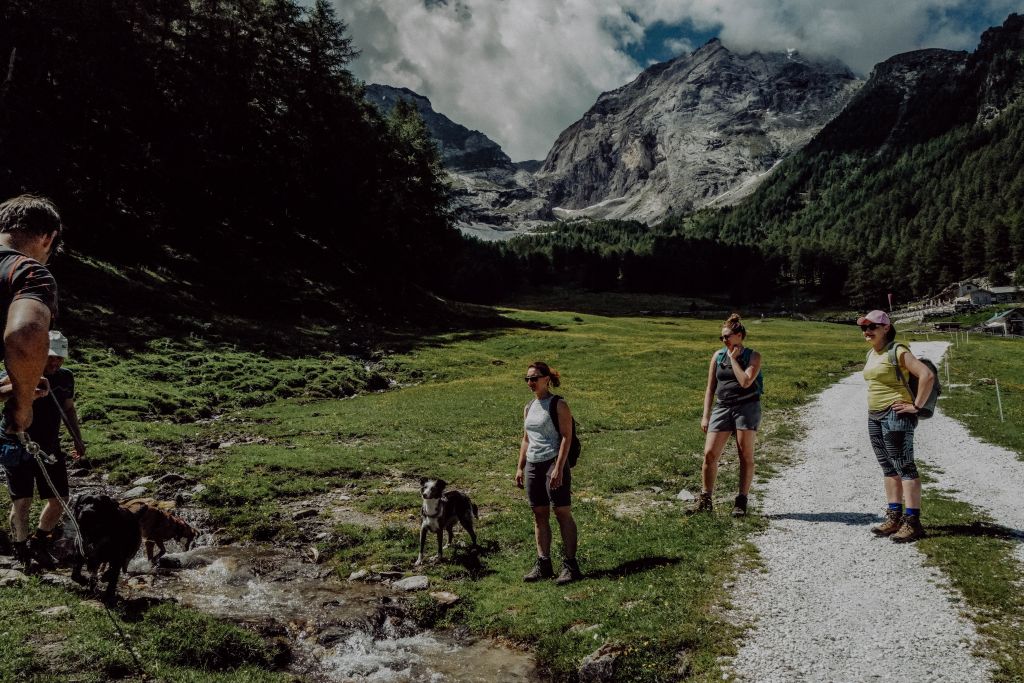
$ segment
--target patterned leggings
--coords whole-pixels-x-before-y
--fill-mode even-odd
[[[890,408],[879,417],[868,416],[868,431],[872,447],[885,477],[899,476],[903,480],[913,480],[920,477],[914,460],[913,438],[918,419],[916,415],[900,415]]]

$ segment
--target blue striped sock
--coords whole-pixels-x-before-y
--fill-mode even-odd
[[[905,515],[908,516],[919,516],[920,512],[920,509],[912,508],[907,507],[905,511]]]

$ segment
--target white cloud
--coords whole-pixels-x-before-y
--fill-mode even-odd
[[[501,144],[513,159],[542,158],[560,131],[579,118],[592,105],[600,92],[616,88],[632,79],[643,67],[624,51],[626,46],[642,44],[645,28],[657,22],[673,25],[687,22],[699,31],[717,31],[726,47],[737,51],[798,49],[805,54],[835,56],[865,76],[875,63],[901,52],[926,47],[973,49],[979,36],[953,17],[951,10],[979,12],[997,24],[1020,3],[1007,0],[705,0],[351,0],[336,0],[338,10],[362,55],[351,65],[355,74],[367,81],[407,87],[430,98],[435,108],[461,124],[480,130]],[[676,55],[692,49],[687,35],[664,41]]]

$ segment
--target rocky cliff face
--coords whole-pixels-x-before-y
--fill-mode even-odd
[[[454,122],[446,116],[434,110],[428,98],[407,89],[378,84],[367,84],[365,98],[376,105],[385,114],[391,111],[400,99],[408,100],[416,107],[437,144],[445,167],[457,171],[484,169],[502,169],[511,170],[514,165],[498,144],[479,131],[473,130]]]
[[[547,188],[547,200],[556,215],[635,219],[652,223],[674,211],[689,210],[716,202],[729,203],[745,196],[780,159],[803,146],[842,109],[862,83],[842,64],[807,60],[796,53],[739,55],[728,50],[716,39],[690,54],[650,67],[629,84],[600,96],[594,107],[559,136],[536,176],[539,183]]]

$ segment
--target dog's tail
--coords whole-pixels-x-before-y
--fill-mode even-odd
[[[478,508],[476,504],[471,502],[470,504],[472,512],[474,518],[479,519],[479,517]]]

